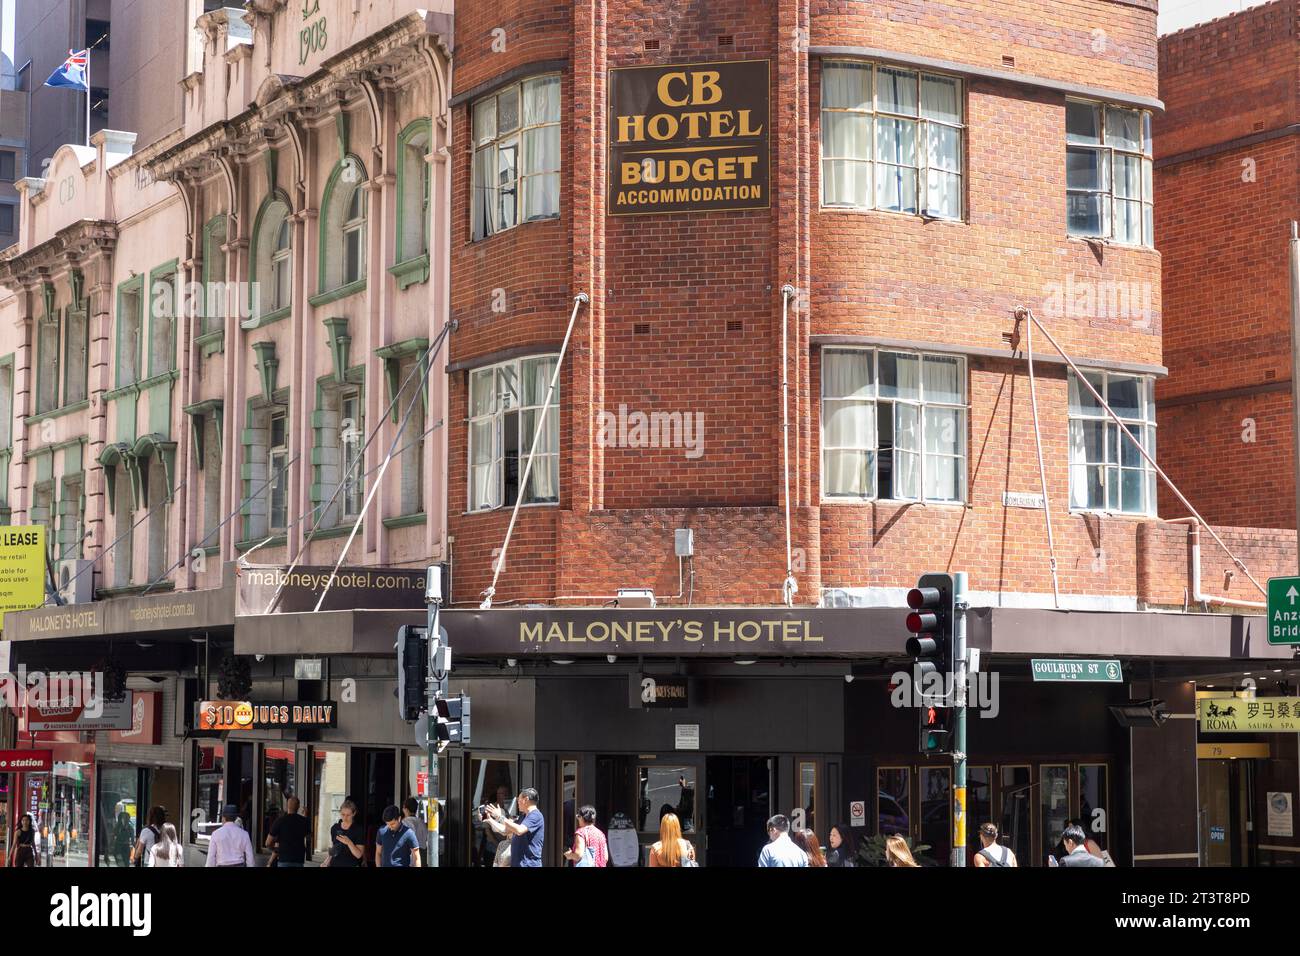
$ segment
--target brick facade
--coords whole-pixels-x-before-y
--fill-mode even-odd
[[[1279,0],[1167,36],[1160,41],[1161,95],[1168,109],[1154,124],[1157,245],[1164,262],[1164,357],[1171,374],[1157,390],[1162,464],[1208,521],[1265,528],[1295,528],[1295,470],[1290,373],[1288,238],[1290,221],[1300,217],[1297,124],[1300,116],[1295,77],[1300,63],[1299,8],[1294,0]],[[1173,497],[1162,490],[1162,513],[1180,510]]]
[[[783,2],[668,5],[658,3],[496,4],[467,0],[457,6],[454,129],[452,312],[461,325],[451,341],[449,494],[456,604],[478,602],[505,534],[510,508],[468,514],[467,368],[514,350],[557,351],[577,293],[588,292],[561,379],[560,506],[522,507],[495,601],[596,600],[626,586],[648,586],[668,602],[679,592],[673,528],[696,531],[691,598],[697,603],[779,603],[786,562],[781,417],[782,285],[799,289],[789,313],[790,505],[797,603],[816,603],[834,592],[906,587],[925,569],[968,570],[974,591],[1016,592],[1031,602],[1051,602],[1043,510],[1003,508],[1002,493],[1040,491],[1026,363],[1007,346],[1016,305],[1031,307],[1073,357],[1093,367],[1159,367],[1162,361],[1161,255],[1155,249],[1089,243],[1066,236],[1064,86],[1107,90],[1128,104],[1157,94],[1154,2],[877,3]],[[771,208],[760,210],[621,217],[606,209],[607,71],[622,66],[744,59],[771,61]],[[820,356],[826,338],[859,342],[894,340],[968,351],[967,501],[958,505],[821,501]],[[961,64],[964,84],[964,217],[958,222],[821,207],[821,72],[828,57],[866,57],[868,51]],[[1060,362],[1036,363],[1039,412],[1062,594],[1179,604],[1187,581],[1186,529],[1137,516],[1072,513],[1069,507],[1066,374]],[[562,73],[562,184],[558,218],[520,225],[476,242],[470,240],[470,107],[477,95],[531,68]],[[601,447],[597,415],[629,409],[704,414],[704,453],[690,460],[677,448]],[[1059,308],[1063,289],[1131,290],[1130,308]],[[1181,535],[1182,554],[1153,553],[1142,541]],[[1055,354],[1041,335],[1034,336],[1039,359]],[[506,311],[493,311],[494,290],[504,290]],[[1160,455],[1176,455],[1162,433]],[[1255,597],[1235,582],[1231,596]]]

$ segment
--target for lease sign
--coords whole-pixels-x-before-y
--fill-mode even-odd
[[[696,212],[769,207],[769,61],[755,60],[619,68],[611,70],[610,163],[608,210],[611,215]]]

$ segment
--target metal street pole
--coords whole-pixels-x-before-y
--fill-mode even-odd
[[[954,765],[953,839],[951,866],[964,867],[966,862],[967,790],[966,722],[967,688],[967,652],[966,635],[967,573],[959,571],[953,574],[954,583],[953,642],[955,714],[953,758]]]
[[[440,626],[439,617],[442,598],[440,567],[431,564],[426,571],[426,602],[427,690],[427,712],[425,718],[428,723],[427,758],[427,786],[428,846],[427,851],[428,867],[439,867],[439,836],[441,817],[438,795],[440,784],[438,769],[438,742],[436,730],[437,711],[436,700],[444,688],[444,679],[437,677],[438,650],[440,643]]]
[[[1294,451],[1296,468],[1293,472],[1296,482],[1296,508],[1297,528],[1300,528],[1300,402],[1296,401],[1300,393],[1300,227],[1294,219],[1290,224],[1291,233],[1289,247],[1290,274],[1291,334],[1291,385]]]

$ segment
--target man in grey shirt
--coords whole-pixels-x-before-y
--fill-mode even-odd
[[[767,826],[769,842],[761,851],[758,862],[758,867],[805,867],[809,866],[807,854],[789,838],[789,821],[784,815],[778,814],[769,819]]]
[[[1104,867],[1105,863],[1103,859],[1092,854],[1088,850],[1086,845],[1087,837],[1081,827],[1076,824],[1072,824],[1063,831],[1062,842],[1067,852],[1066,856],[1062,857],[1059,862],[1060,867]]]

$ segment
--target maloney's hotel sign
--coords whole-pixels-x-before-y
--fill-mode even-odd
[[[769,62],[764,60],[620,68],[611,70],[611,159],[609,213],[619,215],[763,208],[769,207]]]

